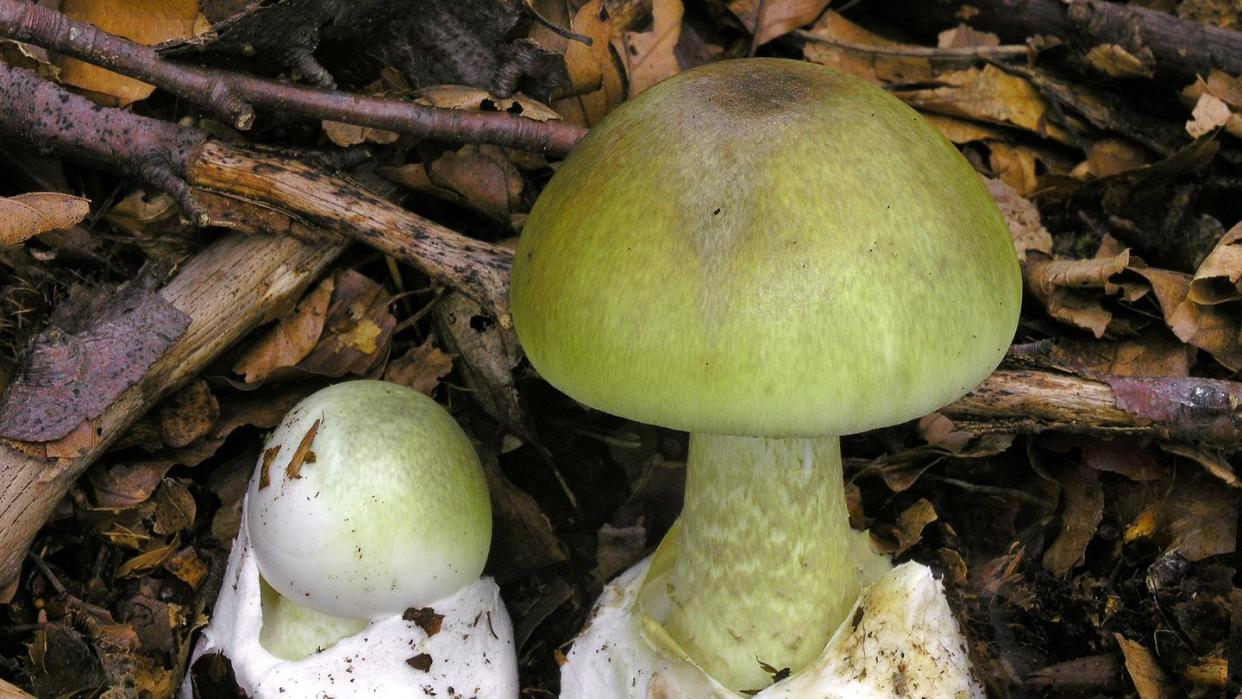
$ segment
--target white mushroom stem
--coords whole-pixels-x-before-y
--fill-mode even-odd
[[[838,438],[786,439],[723,436],[696,433],[691,435],[684,508],[680,520],[680,543],[668,583],[671,606],[664,628],[686,653],[725,686],[737,690],[764,688],[772,679],[761,664],[798,671],[814,660],[856,601],[860,591],[857,570],[850,552],[851,535],[843,489]]]
[[[942,588],[929,569],[917,563],[906,563],[885,573],[866,586],[844,622],[830,631],[831,639],[809,666],[753,695],[759,699],[903,699],[911,696],[966,699],[985,696],[982,689],[972,676],[965,641],[948,606]],[[744,696],[722,685],[692,661],[662,630],[657,618],[663,604],[659,590],[670,573],[663,546],[655,555],[630,569],[605,588],[586,628],[575,642],[562,669],[562,699],[646,699],[657,696],[715,699]],[[878,572],[874,554],[862,554],[869,560],[860,573],[865,582]]]

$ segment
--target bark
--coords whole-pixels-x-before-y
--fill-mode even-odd
[[[558,155],[568,153],[586,130],[557,121],[541,122],[504,113],[439,109],[397,99],[377,98],[278,82],[234,73],[175,63],[161,58],[154,49],[102,31],[92,25],[72,20],[60,13],[18,0],[0,0],[0,35],[27,42],[80,59],[147,82],[193,102],[223,117],[240,129],[247,129],[253,124],[255,107],[303,114],[312,117],[408,133],[423,138],[457,142],[486,143]]]
[[[158,292],[162,299],[190,317],[189,327],[178,340],[145,374],[105,410],[96,423],[98,443],[75,457],[64,459],[39,458],[22,449],[26,444],[10,442],[0,446],[0,581],[8,581],[18,574],[28,546],[54,508],[84,470],[156,402],[193,377],[233,342],[297,299],[307,287],[343,250],[342,242],[307,243],[288,237],[235,234],[222,239],[191,259],[177,276]]]
[[[1193,82],[1197,74],[1206,75],[1214,68],[1233,75],[1242,74],[1242,33],[1178,18],[1174,15],[1134,5],[1092,0],[934,0],[930,1],[900,0],[884,5],[884,11],[900,24],[919,23],[921,29],[937,31],[957,25],[963,16],[969,16],[969,24],[976,29],[994,32],[1006,43],[1020,43],[1033,36],[1043,35],[1069,42],[1071,49],[1083,55],[1100,44],[1116,44],[1151,66],[1157,76],[1181,83]],[[973,10],[963,15],[962,8],[968,4]]]
[[[960,430],[977,433],[1035,433],[1051,431],[1105,435],[1143,435],[1157,438],[1208,444],[1235,451],[1242,448],[1242,383],[1193,377],[1127,377],[1107,375],[1085,376],[1049,370],[1020,368],[998,370],[971,393],[939,411],[954,420]]]

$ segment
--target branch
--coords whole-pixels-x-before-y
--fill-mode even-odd
[[[1053,431],[1107,435],[1146,435],[1164,439],[1210,444],[1233,450],[1242,450],[1242,383],[1193,377],[1127,377],[1110,375],[1082,376],[1068,373],[1033,369],[1000,369],[967,396],[938,411],[954,420],[960,430],[976,433],[1034,433]]]
[[[401,100],[371,97],[277,82],[244,75],[179,64],[164,60],[151,48],[108,33],[86,23],[74,21],[60,13],[18,0],[0,0],[0,35],[35,44],[155,85],[225,117],[239,129],[247,129],[253,124],[255,107],[304,114],[308,116],[406,133],[423,138],[454,142],[485,143],[556,155],[566,155],[585,133],[585,129],[557,121],[542,122],[500,112],[475,112],[435,108]]]
[[[1021,43],[1035,35],[1047,35],[1065,41],[1082,55],[1102,44],[1117,44],[1140,59],[1149,58],[1156,74],[1181,83],[1193,82],[1196,75],[1206,75],[1214,68],[1233,75],[1242,74],[1242,33],[1179,18],[1171,14],[1134,5],[1092,0],[970,0],[967,4],[956,0],[900,0],[884,4],[884,11],[901,25],[917,23],[926,29],[937,30],[960,23],[962,5],[968,4],[972,9],[969,22],[974,28],[995,32],[1007,43]]]
[[[225,237],[191,259],[171,282],[158,292],[159,298],[190,318],[188,329],[139,379],[106,408],[96,421],[97,443],[69,458],[55,459],[33,455],[38,444],[8,443],[0,446],[0,584],[17,576],[27,548],[40,528],[82,472],[157,401],[194,376],[241,336],[269,319],[276,309],[287,308],[345,247],[339,242],[306,243],[290,237],[239,234]],[[109,323],[110,318],[96,318],[94,325]]]
[[[26,147],[133,174],[156,187],[173,193],[201,226],[214,222],[201,192],[208,191],[272,207],[307,225],[354,239],[412,265],[445,284],[459,289],[490,311],[502,325],[509,326],[507,278],[513,254],[504,248],[466,237],[378,197],[356,184],[290,158],[215,141],[200,131],[114,109],[100,107],[26,71],[0,64],[0,103],[14,106],[0,110],[0,135],[11,135]]]

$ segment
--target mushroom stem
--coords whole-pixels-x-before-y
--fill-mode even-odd
[[[736,690],[765,688],[773,680],[759,663],[796,672],[817,658],[858,597],[861,589],[857,565],[850,554],[850,534],[842,480],[838,437],[782,439],[695,434],[691,435],[684,509],[680,519],[680,543],[669,593],[673,603],[664,627],[694,661],[722,684]]]
[[[369,624],[367,620],[345,618],[327,615],[302,606],[282,595],[261,579],[262,626],[260,632],[260,643],[269,652],[281,659],[295,661],[305,658],[363,630]]]

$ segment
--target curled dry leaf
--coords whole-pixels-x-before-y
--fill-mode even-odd
[[[1025,78],[1008,73],[991,64],[984,67],[943,73],[935,77],[936,86],[923,88],[894,90],[894,94],[918,109],[1006,126],[1016,127],[1067,144],[1073,144],[1074,139],[1068,131],[1053,123],[1048,103],[1033,84]]]
[[[565,0],[544,0],[535,4],[544,15],[557,22],[557,18],[568,21],[572,31],[590,38],[593,42],[590,46],[563,38],[542,27],[535,27],[530,37],[550,49],[561,51],[571,80],[572,89],[551,104],[568,122],[588,127],[597,123],[626,97],[624,68],[613,46],[619,39],[619,32],[608,9],[603,0],[592,0],[583,5],[570,17],[571,8]]]
[[[1155,59],[1150,50],[1145,47],[1133,53],[1118,44],[1100,44],[1091,48],[1086,55],[1087,62],[1097,70],[1112,78],[1150,78],[1154,76]]]
[[[1002,180],[986,179],[987,189],[1005,217],[1017,256],[1022,262],[1026,262],[1028,250],[1038,252],[1052,258],[1052,234],[1044,227],[1037,207]]]
[[[1115,293],[1123,289],[1114,278],[1128,268],[1131,262],[1129,251],[1124,250],[1117,255],[1083,260],[1056,260],[1031,256],[1024,268],[1026,284],[1032,295],[1044,305],[1050,316],[1065,323],[1091,331],[1097,339],[1103,337],[1114,316],[1096,300],[1075,292],[1080,289],[1099,289],[1107,293]]]
[[[18,245],[37,235],[55,230],[68,228],[82,221],[89,213],[89,199],[52,192],[38,192],[0,198],[0,246],[11,246]]]
[[[812,35],[825,41],[808,40],[803,45],[803,55],[807,60],[829,66],[858,76],[876,83],[898,83],[923,82],[932,79],[934,72],[930,62],[926,57],[896,55],[867,49],[867,47],[893,47],[902,45],[865,29],[832,10],[822,15],[808,31]]]
[[[1044,566],[1056,576],[1064,576],[1076,565],[1083,560],[1087,546],[1095,535],[1096,529],[1102,520],[1105,502],[1104,493],[1096,471],[1085,466],[1076,466],[1058,475],[1064,504],[1059,531],[1053,544],[1045,551],[1042,561]]]
[[[246,350],[234,366],[234,371],[245,376],[245,385],[256,385],[268,379],[310,374],[337,377],[349,374],[366,375],[386,358],[396,322],[388,309],[390,298],[380,285],[353,270],[344,270],[323,281],[300,302],[293,312]]]
[[[655,84],[679,72],[681,68],[675,51],[681,32],[684,7],[682,0],[652,0],[653,27],[647,32],[624,32],[620,40],[621,47],[619,51],[623,58],[629,83],[629,96],[633,97]]]
[[[1141,699],[1166,699],[1172,695],[1172,686],[1167,676],[1160,667],[1154,654],[1141,643],[1129,640],[1119,633],[1113,633],[1114,637],[1121,649],[1125,660],[1125,667]]]
[[[524,209],[522,198],[525,183],[521,173],[507,156],[504,149],[491,145],[466,145],[456,151],[448,151],[432,162],[427,171],[428,181],[440,190],[447,190],[463,203],[490,218],[504,224],[508,224],[512,215]]]
[[[411,349],[400,357],[390,360],[383,375],[383,380],[407,386],[430,396],[438,386],[440,380],[451,372],[453,367],[452,357],[441,351],[429,338],[420,345]]]
[[[753,41],[755,46],[761,46],[815,20],[829,4],[830,0],[730,0],[728,8],[754,36]]]
[[[921,498],[898,515],[896,524],[890,525],[882,525],[871,528],[872,540],[881,552],[895,556],[899,556],[921,540],[923,530],[929,524],[938,520],[939,516],[930,501]]]
[[[90,23],[107,32],[125,37],[141,44],[152,45],[175,39],[185,39],[193,36],[199,12],[197,0],[145,0],[139,3],[128,0],[62,0],[59,10],[72,19]],[[59,62],[62,82],[81,89],[100,102],[112,106],[123,106],[146,98],[154,91],[154,87],[142,82],[72,58],[62,58]]]
[[[471,111],[500,111],[515,114],[538,121],[547,121],[561,118],[559,114],[547,106],[525,95],[517,94],[510,97],[497,97],[482,89],[468,86],[448,85],[440,85],[417,90],[415,101],[425,105],[448,109],[457,109]]]
[[[1242,108],[1242,79],[1233,77],[1221,71],[1213,69],[1206,78],[1198,76],[1195,82],[1185,88],[1182,93],[1185,100],[1193,107],[1190,120],[1186,122],[1186,130],[1193,138],[1199,138],[1221,127],[1234,136],[1242,137],[1242,118],[1237,111]]]

